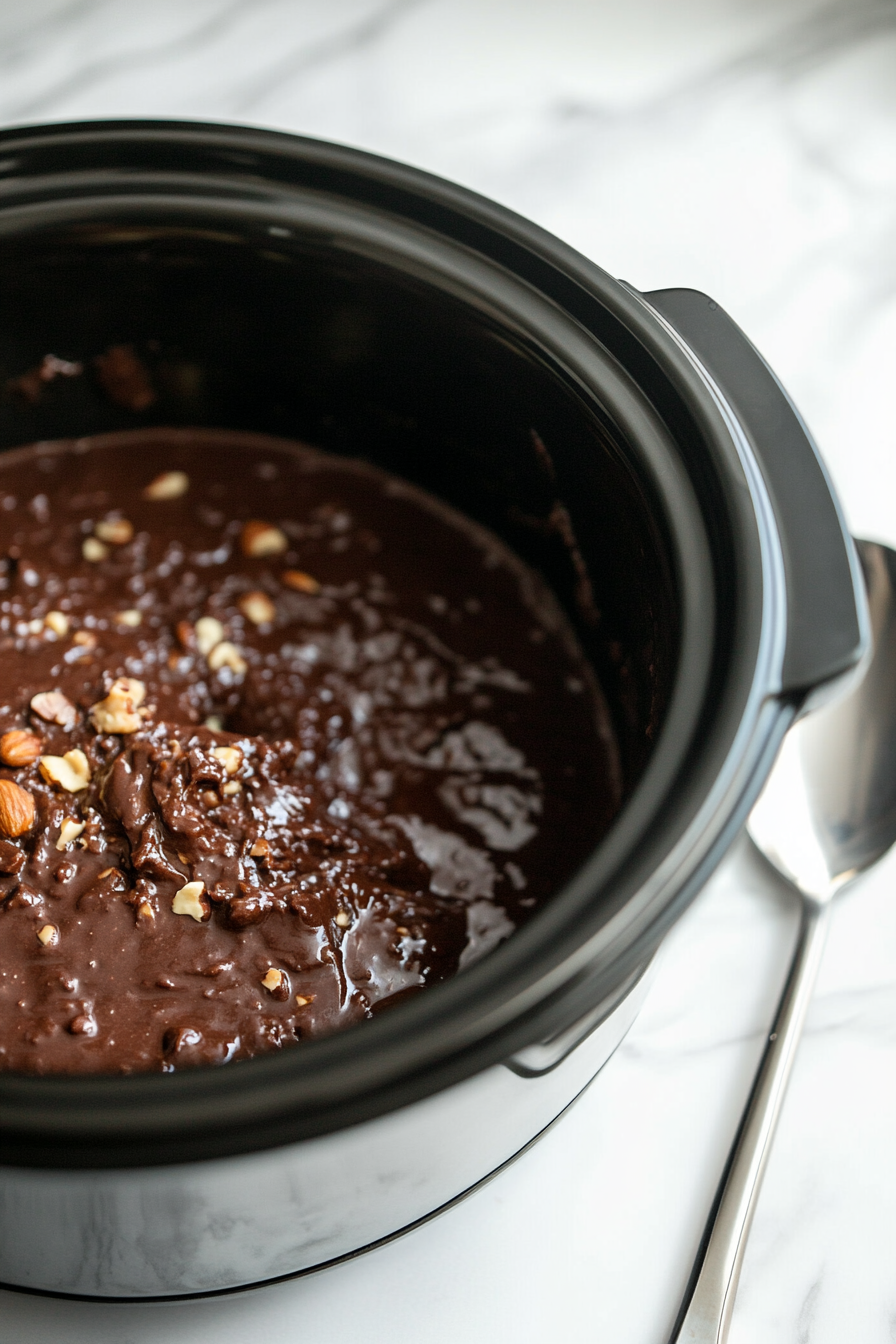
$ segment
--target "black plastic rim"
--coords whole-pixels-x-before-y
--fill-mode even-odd
[[[199,1160],[258,1150],[330,1132],[406,1105],[494,1064],[521,1047],[567,1026],[644,962],[699,889],[740,828],[793,711],[776,699],[785,597],[773,515],[748,445],[696,365],[635,293],[532,224],[475,194],[402,165],[346,148],[271,132],[189,123],[103,122],[12,130],[0,136],[0,229],[61,207],[101,213],[104,201],[206,200],[218,210],[252,208],[280,222],[312,194],[347,212],[362,211],[469,257],[471,274],[481,262],[548,302],[628,378],[642,400],[643,421],[660,418],[675,441],[684,475],[711,474],[719,512],[710,522],[720,538],[710,569],[688,524],[668,508],[674,484],[663,486],[679,571],[684,619],[683,659],[693,658],[689,676],[679,675],[669,712],[646,773],[609,833],[585,867],[525,929],[464,975],[361,1027],[293,1050],[213,1070],[120,1078],[36,1078],[0,1074],[0,1127],[5,1162],[45,1167],[124,1167]],[[712,593],[725,584],[726,632],[713,631]],[[708,694],[709,644],[717,682]]]

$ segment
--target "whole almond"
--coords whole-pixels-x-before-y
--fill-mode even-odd
[[[0,759],[5,765],[16,768],[28,765],[34,762],[40,754],[42,749],[42,741],[37,735],[26,730],[18,730],[12,729],[0,736]]]
[[[72,728],[78,720],[78,712],[74,704],[64,695],[58,691],[54,690],[37,694],[31,699],[30,706],[32,711],[47,722],[54,723],[66,729]]]
[[[23,789],[13,781],[6,779],[0,779],[0,834],[13,838],[26,834],[32,827],[35,820],[35,804],[34,797],[28,791]]]
[[[270,523],[259,520],[250,520],[243,524],[240,535],[240,545],[244,555],[257,558],[284,552],[288,546],[288,539],[281,529]]]

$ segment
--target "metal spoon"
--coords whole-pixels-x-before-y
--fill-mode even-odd
[[[757,848],[791,884],[802,903],[801,926],[789,973],[752,1089],[706,1229],[700,1255],[670,1344],[722,1344],[727,1339],[744,1251],[780,1110],[820,963],[834,895],[882,857],[896,839],[896,552],[875,543],[857,542],[868,591],[874,650],[861,680],[846,697],[798,722],[788,733],[768,781],[749,818],[748,831]]]

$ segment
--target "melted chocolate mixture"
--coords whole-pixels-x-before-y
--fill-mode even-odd
[[[573,872],[608,824],[618,804],[614,748],[601,696],[563,618],[543,584],[494,537],[414,488],[372,468],[270,438],[211,431],[147,430],[16,450],[0,461],[0,1067],[31,1072],[125,1072],[224,1062],[334,1031],[456,972],[497,945]]]

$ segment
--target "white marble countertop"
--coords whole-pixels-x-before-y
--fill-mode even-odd
[[[710,292],[747,331],[775,367],[815,431],[856,534],[896,542],[896,6],[891,0],[477,0],[12,0],[0,3],[0,124],[127,115],[239,120],[340,140],[411,162],[471,186],[532,217],[638,288],[690,285]],[[647,1005],[627,1039],[579,1105],[524,1158],[449,1214],[379,1252],[310,1278],[217,1302],[107,1307],[0,1293],[0,1340],[18,1344],[219,1344],[419,1341],[424,1344],[662,1343],[666,1338],[790,953],[795,911],[741,844],[668,939]],[[841,899],[754,1226],[736,1306],[730,1344],[891,1344],[896,1337],[896,907],[896,854]]]

